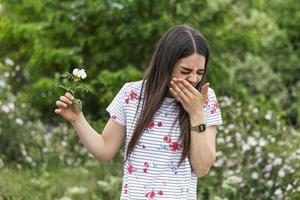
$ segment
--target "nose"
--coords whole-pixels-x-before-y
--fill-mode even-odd
[[[198,83],[198,75],[189,75],[186,80],[191,84],[194,86]]]

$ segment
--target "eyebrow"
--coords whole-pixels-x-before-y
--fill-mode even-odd
[[[191,69],[183,66],[179,66],[183,69],[189,71],[194,71]],[[203,73],[204,69],[200,69],[196,71],[202,71]]]

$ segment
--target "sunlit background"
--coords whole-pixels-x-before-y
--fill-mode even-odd
[[[114,159],[106,163],[98,163],[83,147],[70,124],[54,113],[56,99],[65,92],[59,86],[63,81],[61,75],[76,68],[85,68],[87,76],[82,82],[91,88],[92,92],[79,96],[83,101],[83,112],[96,130],[100,133],[109,117],[105,109],[119,89],[127,82],[141,79],[159,39],[171,26],[178,24],[189,24],[201,31],[208,40],[211,52],[207,81],[214,90],[218,98],[224,123],[219,129],[217,137],[217,161],[208,176],[198,180],[198,199],[213,200],[258,199],[300,199],[300,128],[300,1],[290,0],[249,0],[245,1],[225,0],[145,0],[71,0],[1,0],[0,5],[0,200],[16,199],[33,200],[83,200],[116,200],[120,197],[122,178],[122,168],[124,147]]]

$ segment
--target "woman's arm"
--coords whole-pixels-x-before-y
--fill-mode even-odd
[[[215,146],[216,136],[217,126],[209,126],[205,131],[200,133],[193,131],[191,131],[190,153],[190,160],[193,170],[194,170],[197,177],[202,177],[208,174],[209,171],[211,167],[215,163],[216,155],[216,144]],[[194,118],[190,117],[191,125],[191,126],[195,126],[201,124],[205,124],[206,122],[204,116],[205,115],[200,113],[198,118],[196,117]]]
[[[71,123],[76,131],[81,141],[89,152],[94,155],[96,159],[102,162],[106,161],[111,160],[118,151],[125,137],[125,127],[118,124],[111,119],[107,123],[102,133],[102,134],[97,133],[90,125],[87,121],[82,113],[81,113],[77,121]]]
[[[125,127],[118,124],[111,119],[107,123],[102,133],[102,134],[97,133],[90,125],[85,118],[82,112],[76,108],[73,104],[74,97],[70,93],[66,93],[64,96],[60,96],[59,100],[56,101],[57,109],[54,110],[56,114],[60,115],[71,123],[75,129],[80,139],[89,152],[95,156],[97,160],[102,161],[106,161],[112,159],[119,149],[125,137]]]
[[[209,171],[210,167],[214,164],[216,155],[215,145],[216,135],[216,126],[210,126],[204,132],[200,133],[194,132],[196,131],[191,131],[190,154],[190,161],[193,169],[198,178],[206,175]],[[182,105],[185,110],[189,113],[191,126],[194,126],[202,124],[206,124],[206,120],[203,112],[204,103],[208,97],[208,84],[205,84],[202,89],[201,93],[190,84],[186,81],[182,79],[176,79],[175,77],[171,83],[172,88],[170,88],[170,91],[173,95]]]

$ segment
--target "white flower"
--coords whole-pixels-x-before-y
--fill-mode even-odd
[[[258,179],[258,173],[256,172],[252,172],[251,177],[251,178],[255,180]]]
[[[5,72],[4,75],[5,78],[8,78],[10,76],[9,72]]]
[[[67,145],[67,142],[65,141],[61,141],[61,145],[64,147],[68,146]]]
[[[235,136],[237,141],[240,142],[242,139],[241,133],[240,132],[236,132]]]
[[[271,158],[271,159],[275,157],[275,154],[273,152],[269,152],[271,153],[268,153],[268,157]]]
[[[265,139],[261,138],[259,140],[259,146],[263,147],[264,146],[265,146],[267,142],[266,141]]]
[[[43,153],[47,153],[49,151],[47,147],[43,147],[42,149]]]
[[[23,156],[27,156],[27,151],[24,149],[22,149],[21,152]]]
[[[256,153],[259,154],[263,151],[262,150],[258,145],[255,149]]]
[[[235,128],[235,125],[233,124],[229,124],[227,127],[231,130]]]
[[[277,141],[276,140],[275,137],[271,137],[270,141],[273,142]]]
[[[246,143],[245,142],[242,146],[242,151],[245,152],[249,150],[250,150],[250,145],[249,145]]]
[[[259,112],[258,108],[254,108],[252,111],[254,112],[252,113],[258,113]]]
[[[72,73],[73,73],[73,75],[79,78],[80,78],[79,69],[75,68]]]
[[[6,113],[9,113],[10,112],[10,108],[6,105],[3,105],[1,108],[2,111]]]
[[[268,111],[265,116],[266,121],[267,120],[271,120],[272,118],[272,111]]]
[[[257,141],[253,136],[252,138],[251,136],[247,138],[247,143],[251,146],[256,146],[257,145]]]
[[[23,124],[23,120],[20,118],[16,118],[15,120],[16,124],[22,125]]]
[[[217,138],[217,144],[224,144],[225,143],[224,138]]]
[[[277,166],[282,164],[282,159],[278,157],[278,159],[277,157],[274,161],[274,165]]]
[[[227,166],[230,167],[234,166],[236,163],[231,159],[229,160],[227,160]]]
[[[284,177],[286,173],[285,172],[282,168],[278,173],[279,178],[280,177]]]
[[[274,194],[277,196],[282,196],[282,194],[283,194],[281,189],[280,188],[276,189],[276,190]]]
[[[79,186],[81,187],[74,186],[76,187],[74,187],[68,188],[68,192],[71,194],[80,194],[88,192],[86,191],[88,190],[84,187]]]
[[[32,157],[28,156],[25,157],[26,161],[28,161],[30,163],[34,162],[33,161]]]
[[[79,72],[80,77],[83,79],[84,79],[88,76],[87,75],[84,69],[80,69]]]
[[[234,146],[233,143],[228,143],[228,145],[227,146],[231,148]]]
[[[215,167],[219,167],[223,166],[223,164],[224,160],[222,159],[217,159],[217,160],[214,164]]]
[[[292,185],[290,184],[288,184],[287,189],[287,191],[291,189],[292,189]]]
[[[225,139],[228,144],[231,140],[231,136],[227,136]]]
[[[14,103],[10,102],[9,101],[8,106],[10,109],[10,110],[14,110],[15,108],[15,107]]]
[[[268,173],[264,174],[265,179],[266,178],[269,178],[270,177],[270,173]]]
[[[272,166],[273,165],[269,164],[265,166],[263,170],[265,172],[270,172],[272,170]]]
[[[268,180],[267,183],[266,183],[269,188],[271,188],[274,184],[275,183],[271,180]]]
[[[14,61],[12,59],[8,58],[6,58],[5,61],[4,61],[6,65],[12,65],[10,66],[14,65]]]
[[[88,76],[87,75],[84,69],[79,69],[75,68],[72,73],[73,73],[73,75],[79,78],[84,79]]]

